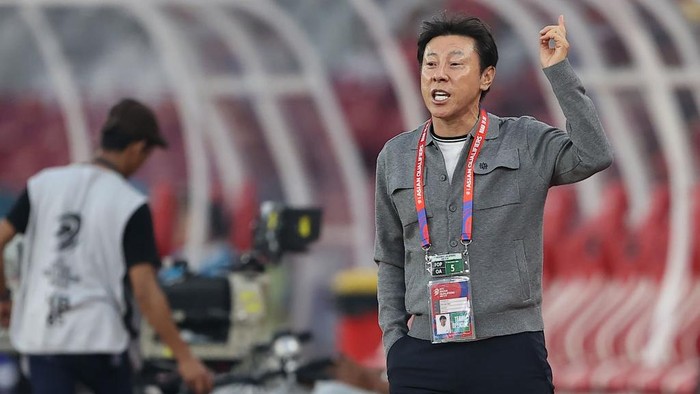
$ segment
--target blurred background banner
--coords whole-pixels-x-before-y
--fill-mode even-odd
[[[376,156],[386,141],[401,132],[414,129],[428,117],[420,97],[416,42],[421,21],[446,9],[480,16],[492,26],[500,54],[496,80],[483,107],[500,116],[529,115],[564,129],[565,120],[538,63],[538,32],[543,26],[555,23],[559,14],[566,15],[571,61],[596,105],[617,156],[613,168],[578,185],[552,189],[546,212],[544,317],[549,350],[557,388],[654,388],[681,391],[697,374],[700,332],[700,187],[698,181],[700,142],[700,1],[690,0],[430,0],[0,0],[0,215],[6,212],[31,175],[43,168],[92,159],[109,106],[128,95],[154,107],[171,149],[156,153],[132,181],[150,197],[161,255],[185,259],[197,270],[224,248],[233,258],[253,248],[252,225],[264,200],[299,207],[319,207],[324,211],[321,238],[306,253],[286,255],[279,274],[284,315],[293,329],[310,329],[315,335],[313,351],[320,354],[337,347],[339,314],[333,292],[333,278],[349,269],[373,270],[374,171]]]

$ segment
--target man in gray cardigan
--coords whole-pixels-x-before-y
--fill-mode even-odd
[[[563,17],[540,31],[540,62],[567,120],[567,132],[527,117],[501,117],[484,112],[479,105],[495,79],[498,55],[496,45],[487,26],[477,18],[461,16],[449,17],[443,15],[425,23],[418,42],[418,58],[421,68],[421,93],[432,118],[415,130],[401,134],[388,141],[378,157],[376,179],[376,241],[374,258],[379,267],[378,299],[380,320],[386,354],[391,393],[552,393],[552,376],[545,349],[541,308],[542,240],[543,208],[550,187],[580,181],[612,165],[612,152],[592,103],[567,59],[569,46]],[[447,314],[454,333],[438,334],[435,324],[437,314]],[[443,291],[447,299],[435,299]]]

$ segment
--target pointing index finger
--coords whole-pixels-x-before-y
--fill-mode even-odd
[[[559,16],[558,21],[558,25],[562,30],[564,32],[566,31],[564,15],[563,14]]]

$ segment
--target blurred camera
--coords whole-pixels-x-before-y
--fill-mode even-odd
[[[255,251],[276,263],[285,252],[301,252],[307,250],[308,245],[319,238],[322,212],[320,208],[292,208],[276,202],[267,201],[261,204],[259,219],[253,230]]]

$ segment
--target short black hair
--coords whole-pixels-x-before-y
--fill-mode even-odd
[[[101,140],[100,145],[102,149],[110,151],[122,151],[133,142],[145,140],[148,147],[159,146],[164,148],[167,147],[167,143],[161,135],[158,123],[155,115],[150,108],[134,99],[129,98],[125,98],[111,108],[108,117],[103,126],[101,132]]]
[[[479,18],[462,14],[457,14],[449,16],[444,12],[435,16],[430,20],[423,20],[417,44],[417,59],[420,67],[422,66],[425,49],[428,43],[436,37],[440,36],[455,35],[474,38],[475,42],[475,51],[479,55],[480,65],[480,72],[491,66],[496,67],[498,60],[498,50],[489,26]],[[481,96],[482,100],[487,91],[483,91]]]
[[[440,320],[444,320],[442,319],[446,320],[447,319],[445,315],[441,315],[439,318]]]

